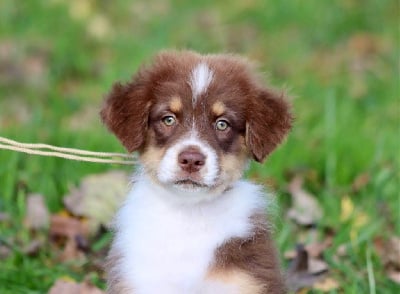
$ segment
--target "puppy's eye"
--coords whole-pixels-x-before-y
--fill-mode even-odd
[[[176,119],[172,116],[166,116],[162,118],[162,122],[167,126],[172,126],[176,123]]]
[[[218,120],[215,125],[215,128],[220,131],[224,131],[229,128],[229,123],[225,120]]]

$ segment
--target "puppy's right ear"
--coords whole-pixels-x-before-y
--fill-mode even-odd
[[[135,77],[133,82],[125,84],[118,83],[114,84],[112,89],[106,98],[102,109],[100,113],[101,119],[111,132],[112,131],[130,153],[139,149],[144,146],[145,136],[148,126],[148,117],[151,103],[146,90],[145,83],[140,75]]]

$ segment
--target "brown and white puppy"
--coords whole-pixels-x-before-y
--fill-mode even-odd
[[[141,68],[130,83],[124,84],[115,84],[104,104],[101,115],[104,122],[130,152],[139,151],[141,167],[126,201],[116,216],[116,234],[108,260],[108,293],[164,294],[196,293],[200,294],[221,293],[233,294],[284,293],[285,287],[273,244],[268,231],[265,212],[266,200],[261,187],[240,179],[250,159],[261,162],[276,148],[291,128],[292,118],[288,106],[282,96],[263,86],[252,68],[246,60],[233,55],[202,55],[188,51],[179,52],[169,51],[158,54],[150,65]]]

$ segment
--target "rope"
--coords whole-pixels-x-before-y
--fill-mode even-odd
[[[29,154],[53,157],[57,157],[67,159],[81,161],[99,163],[124,164],[128,165],[137,163],[133,155],[118,153],[96,152],[78,149],[61,147],[54,146],[46,144],[41,144],[23,143],[8,139],[0,136],[0,149],[10,150]],[[120,159],[112,159],[114,158],[122,158]],[[46,150],[39,150],[44,149]]]

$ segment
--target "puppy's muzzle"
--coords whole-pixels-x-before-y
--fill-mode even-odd
[[[203,167],[205,164],[206,160],[206,156],[199,151],[200,150],[195,147],[189,147],[184,150],[178,155],[178,163],[181,169],[186,172],[191,173],[199,172]]]

